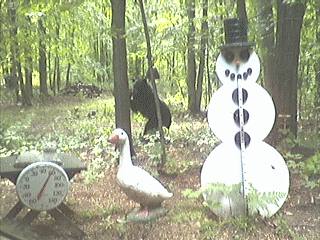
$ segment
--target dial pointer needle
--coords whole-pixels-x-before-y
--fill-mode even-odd
[[[40,199],[45,188],[50,178],[53,173],[52,171],[50,172],[49,173],[49,174],[40,191],[37,196],[37,200],[39,200]]]

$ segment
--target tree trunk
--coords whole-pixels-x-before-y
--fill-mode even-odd
[[[51,68],[51,52],[49,47],[47,54],[47,69],[48,79],[49,89],[52,90],[52,83]],[[50,47],[51,43],[50,45],[50,41],[49,39],[49,44],[48,44]]]
[[[70,58],[68,63],[66,75],[66,87],[69,87],[71,84],[71,63],[73,59],[73,54],[72,52],[74,48],[74,37],[75,27],[73,27],[71,31],[71,43],[69,47],[70,49],[69,48],[70,53],[69,51],[70,57],[68,58]]]
[[[32,51],[30,47],[26,45],[24,48],[25,58],[25,93],[31,100],[31,98],[33,95],[32,77],[33,67]],[[28,16],[26,16],[26,26],[27,26],[25,31],[26,37],[30,42],[31,40],[31,18]],[[30,2],[31,1],[27,0],[25,2],[26,7],[30,7]]]
[[[134,72],[135,79],[140,78],[141,78],[142,74],[141,68],[142,68],[141,64],[142,65],[141,59],[137,54],[135,57],[135,74]]]
[[[19,96],[19,91],[20,89],[22,100],[21,98],[21,103],[24,105],[31,105],[31,101],[30,96],[26,95],[25,88],[23,80],[23,76],[22,71],[20,59],[20,52],[17,35],[18,31],[17,12],[18,7],[18,3],[12,0],[8,1],[8,12],[10,19],[10,27],[11,47],[10,45],[11,51],[12,65],[11,74],[14,86],[14,89],[16,93],[17,97],[17,102],[19,102],[20,101]]]
[[[93,47],[94,57],[95,61],[98,61],[99,57],[98,59],[98,40],[97,38],[99,37],[95,36],[92,38],[94,38],[93,43]],[[93,76],[96,80],[98,83],[98,76],[97,72],[95,68],[93,68]]]
[[[200,114],[201,108],[202,88],[204,74],[205,64],[205,55],[207,47],[208,39],[208,23],[207,19],[208,15],[208,0],[203,0],[202,5],[203,14],[202,15],[201,33],[200,48],[200,56],[198,72],[197,81],[196,93],[195,106],[195,111]]]
[[[194,24],[195,14],[195,0],[186,0],[186,4],[188,19],[188,23],[187,44],[187,76],[188,98],[188,110],[192,113],[196,113],[196,92],[195,88],[196,76],[196,71],[195,50],[195,28]]]
[[[40,95],[44,96],[48,96],[47,79],[47,59],[46,54],[45,35],[45,31],[46,31],[44,26],[43,21],[44,16],[40,16],[38,20],[39,43],[39,65],[40,85]]]
[[[30,97],[30,99],[33,95],[32,77],[33,68],[32,65],[32,59],[29,55],[27,58],[26,56],[25,77],[26,81],[25,86],[26,95]]]
[[[68,87],[72,84],[70,84],[71,72],[71,63],[69,62],[67,67],[66,78],[66,87]]]
[[[273,5],[272,1],[257,0],[256,3],[256,9],[259,16],[258,21],[258,26],[260,34],[261,44],[261,57],[262,61],[261,65],[264,67],[262,68],[263,74],[263,81],[264,85],[273,98],[274,91],[272,90],[276,88],[277,81],[276,83],[275,78],[276,80],[275,71],[275,33],[274,35],[275,24],[273,18],[274,13],[273,12]],[[275,127],[274,127],[271,132],[267,137],[266,141],[272,144],[276,144],[277,135],[277,131]]]
[[[56,46],[57,46],[54,53],[54,65],[53,74],[52,85],[52,89],[54,96],[55,96],[58,91],[59,93],[61,81],[60,65],[59,52],[60,28],[60,15],[56,15],[55,18],[55,25],[56,23],[55,30],[55,36]]]
[[[276,129],[285,128],[295,136],[297,135],[297,98],[298,66],[300,47],[300,36],[305,10],[305,6],[300,3],[295,3],[289,4],[282,0],[278,1],[278,10],[279,12],[277,34],[276,51],[277,55],[275,60],[276,64],[276,77],[272,85],[278,87],[272,88],[274,98],[277,109],[278,118],[276,124]],[[287,126],[283,126],[284,123]]]
[[[100,63],[101,64],[100,58],[101,56],[101,42],[102,40],[100,38],[100,34],[97,35],[96,46],[96,61]],[[97,82],[99,83],[103,82],[102,81],[101,69],[98,69],[97,74]],[[102,65],[99,66],[102,67]]]
[[[20,88],[22,99],[22,104],[25,106],[30,106],[32,105],[31,101],[31,97],[26,94],[25,88],[23,80],[23,76],[22,71],[21,64],[22,63],[18,62],[17,67],[17,74],[19,81]]]
[[[1,10],[0,13],[0,58],[3,59],[4,57],[4,52],[6,52],[6,48],[4,38],[4,21],[3,21],[5,13],[4,14]],[[6,71],[5,62],[7,62],[3,60],[1,61],[0,62],[3,75],[4,76],[6,75]],[[4,9],[4,1],[0,1],[0,9]]]
[[[172,81],[174,74],[175,76],[176,64],[175,66],[176,60],[175,61],[176,57],[176,51],[173,51],[172,54],[171,62],[170,67],[171,68],[169,81],[172,83],[173,83]]]
[[[111,26],[112,30],[113,60],[114,85],[115,107],[115,116],[116,126],[125,130],[129,136],[131,148],[131,155],[135,155],[133,146],[132,142],[131,131],[130,104],[127,65],[126,39],[125,38],[125,20],[126,0],[111,0],[112,12],[112,21]]]
[[[247,16],[246,7],[245,0],[237,0],[237,14],[238,18],[242,20],[245,24],[246,27],[248,25],[248,21]]]
[[[109,54],[108,50],[105,51],[106,59],[105,63],[106,67],[106,70],[105,68],[106,74],[106,81],[109,81],[111,78],[111,74],[109,66],[112,64],[110,64],[111,60],[109,58]]]
[[[258,20],[259,24],[259,29],[262,41],[262,46],[261,53],[263,69],[263,77],[265,86],[268,91],[272,93],[275,86],[272,85],[276,83],[275,78],[274,60],[275,58],[275,41],[274,26],[275,24],[273,20],[273,10],[272,1],[257,0],[257,11],[259,16]]]
[[[207,46],[206,63],[207,82],[207,92],[205,100],[205,105],[207,106],[209,103],[212,91],[212,85],[210,75],[210,67],[209,60],[210,62],[209,54],[209,50],[210,48],[208,44],[210,43],[208,41]]]
[[[155,102],[156,107],[156,111],[158,122],[158,129],[160,134],[161,150],[162,148],[161,160],[159,166],[161,168],[163,167],[166,162],[166,157],[165,144],[164,133],[162,127],[162,119],[160,109],[160,101],[158,96],[157,89],[155,82],[155,78],[153,68],[154,68],[153,57],[152,58],[151,43],[150,38],[148,30],[146,17],[144,8],[143,4],[143,0],[139,0],[139,4],[143,22],[146,41],[147,47],[147,51],[148,67],[150,74],[150,79],[149,79],[151,83]]]
[[[19,101],[19,93],[18,84],[17,71],[18,57],[17,50],[18,46],[17,39],[16,34],[17,36],[17,29],[16,12],[18,5],[18,3],[14,0],[7,0],[7,5],[9,20],[10,25],[9,30],[11,40],[10,43],[10,53],[11,51],[10,59],[11,65],[10,72],[10,76],[9,76],[5,78],[6,82],[6,87],[8,87],[8,89],[13,90],[16,92],[17,101]]]
[[[57,91],[60,92],[61,88],[61,78],[60,63],[60,59],[58,55],[56,58],[57,64],[56,73],[56,77]]]
[[[57,63],[57,59],[55,56],[54,61],[53,73],[52,82],[52,86],[51,90],[52,90],[54,96],[56,96],[56,77]]]
[[[319,134],[320,134],[320,94],[320,61],[319,61],[314,64],[314,68],[316,76],[315,75],[316,91],[316,96],[314,100],[314,106],[316,106],[315,110],[316,114],[316,127],[317,125],[316,133]],[[319,47],[320,43],[320,31],[317,31],[316,34],[316,41]],[[320,19],[320,6],[317,10],[316,17],[318,23]]]
[[[103,39],[101,39],[100,42],[100,62],[102,69],[105,70],[107,68],[106,63],[106,47]],[[101,81],[105,83],[106,77],[105,71],[103,71],[101,75]]]

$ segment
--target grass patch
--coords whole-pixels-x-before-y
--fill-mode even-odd
[[[80,216],[85,219],[91,219],[99,217],[106,218],[107,218],[115,214],[118,214],[121,210],[122,209],[118,206],[114,204],[107,208],[97,208],[93,210],[87,210],[79,212]]]
[[[19,154],[24,151],[35,150],[42,151],[43,147],[49,142],[53,142],[56,144],[58,151],[71,153],[89,162],[88,169],[85,174],[85,182],[88,183],[96,180],[100,177],[107,164],[114,164],[114,149],[108,144],[107,139],[114,127],[114,114],[113,99],[109,97],[94,99],[87,99],[76,97],[58,97],[53,99],[53,102],[47,102],[42,105],[37,105],[30,108],[22,108],[17,106],[3,107],[1,109],[0,142],[0,157],[8,156],[14,154]],[[105,158],[111,159],[111,161],[104,161]]]

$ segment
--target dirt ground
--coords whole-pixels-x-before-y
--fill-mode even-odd
[[[291,174],[291,183],[289,197],[277,216],[269,219],[254,219],[250,226],[242,226],[246,223],[231,224],[232,222],[219,219],[202,205],[202,199],[186,199],[181,192],[187,188],[197,189],[199,185],[200,167],[196,167],[178,176],[159,176],[160,180],[174,193],[174,197],[166,201],[164,205],[168,212],[164,217],[150,223],[125,223],[125,217],[137,204],[128,200],[120,190],[115,180],[116,167],[104,170],[104,176],[97,181],[89,184],[84,184],[83,173],[79,174],[73,179],[70,192],[66,201],[67,205],[73,209],[74,213],[72,221],[86,233],[85,239],[92,240],[104,239],[117,240],[123,239],[132,240],[162,240],[167,239],[172,240],[177,239],[181,240],[202,239],[312,239],[320,239],[320,189],[310,190],[304,188],[298,175]],[[58,225],[47,213],[41,213],[37,220],[32,223],[32,229],[43,239],[53,240],[68,239],[76,239],[75,235],[64,225]],[[0,179],[0,218],[5,215],[17,200],[14,185],[7,180]]]

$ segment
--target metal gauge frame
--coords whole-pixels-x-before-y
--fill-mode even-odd
[[[69,179],[64,169],[58,165],[52,162],[40,161],[31,164],[24,168],[19,175],[16,182],[16,191],[19,198],[22,203],[27,207],[33,210],[41,211],[45,211],[50,210],[55,208],[61,204],[65,198],[68,192],[69,188]]]

